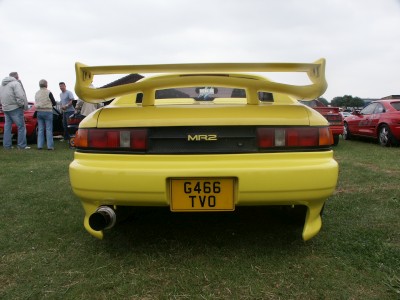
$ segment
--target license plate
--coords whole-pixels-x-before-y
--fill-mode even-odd
[[[171,198],[170,205],[171,211],[234,211],[234,178],[187,178],[183,179],[179,178],[180,179],[170,179],[170,194]]]

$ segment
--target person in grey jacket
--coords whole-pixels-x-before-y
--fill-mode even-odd
[[[12,123],[15,123],[17,127],[17,133],[18,137],[17,142],[17,147],[20,149],[31,149],[27,145],[26,134],[26,130],[24,116],[24,110],[28,109],[28,104],[25,92],[21,83],[17,72],[11,72],[8,77],[4,77],[0,90],[0,99],[5,117],[4,133],[3,138],[3,147],[6,149],[12,149]]]

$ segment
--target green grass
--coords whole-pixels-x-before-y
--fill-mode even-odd
[[[334,151],[340,166],[340,177],[336,193],[327,202],[324,213],[322,230],[315,238],[307,242],[301,241],[301,227],[276,208],[238,209],[235,213],[219,214],[170,214],[167,209],[141,210],[106,234],[105,240],[101,241],[90,236],[83,228],[83,210],[78,200],[72,193],[68,177],[68,165],[73,158],[73,152],[63,143],[56,141],[56,151],[8,151],[0,150],[0,186],[1,192],[0,229],[0,299],[269,299],[400,299],[400,191],[400,148],[383,148],[376,144],[362,141],[341,141]]]

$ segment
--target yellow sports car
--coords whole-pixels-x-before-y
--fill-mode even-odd
[[[105,230],[115,225],[121,207],[132,206],[168,206],[172,212],[209,212],[234,211],[237,206],[263,206],[267,205],[306,206],[307,210],[302,237],[305,241],[316,235],[321,227],[321,211],[326,200],[334,192],[338,176],[338,164],[334,159],[331,147],[333,140],[327,121],[321,114],[297,101],[317,98],[326,90],[325,69],[325,60],[321,59],[313,63],[224,63],[110,66],[88,66],[76,63],[76,94],[85,101],[95,103],[113,100],[111,104],[92,113],[81,122],[75,140],[76,149],[74,159],[70,166],[70,179],[73,191],[80,199],[85,210],[84,225],[87,231],[94,236],[101,239]],[[93,77],[102,74],[127,74],[131,73],[154,74],[137,82],[103,88],[92,88]],[[257,74],[263,72],[305,72],[311,81],[310,85],[298,86],[273,82]]]

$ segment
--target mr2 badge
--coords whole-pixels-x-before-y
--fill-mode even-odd
[[[217,141],[218,139],[217,135],[215,134],[188,134],[187,137],[187,141]]]

